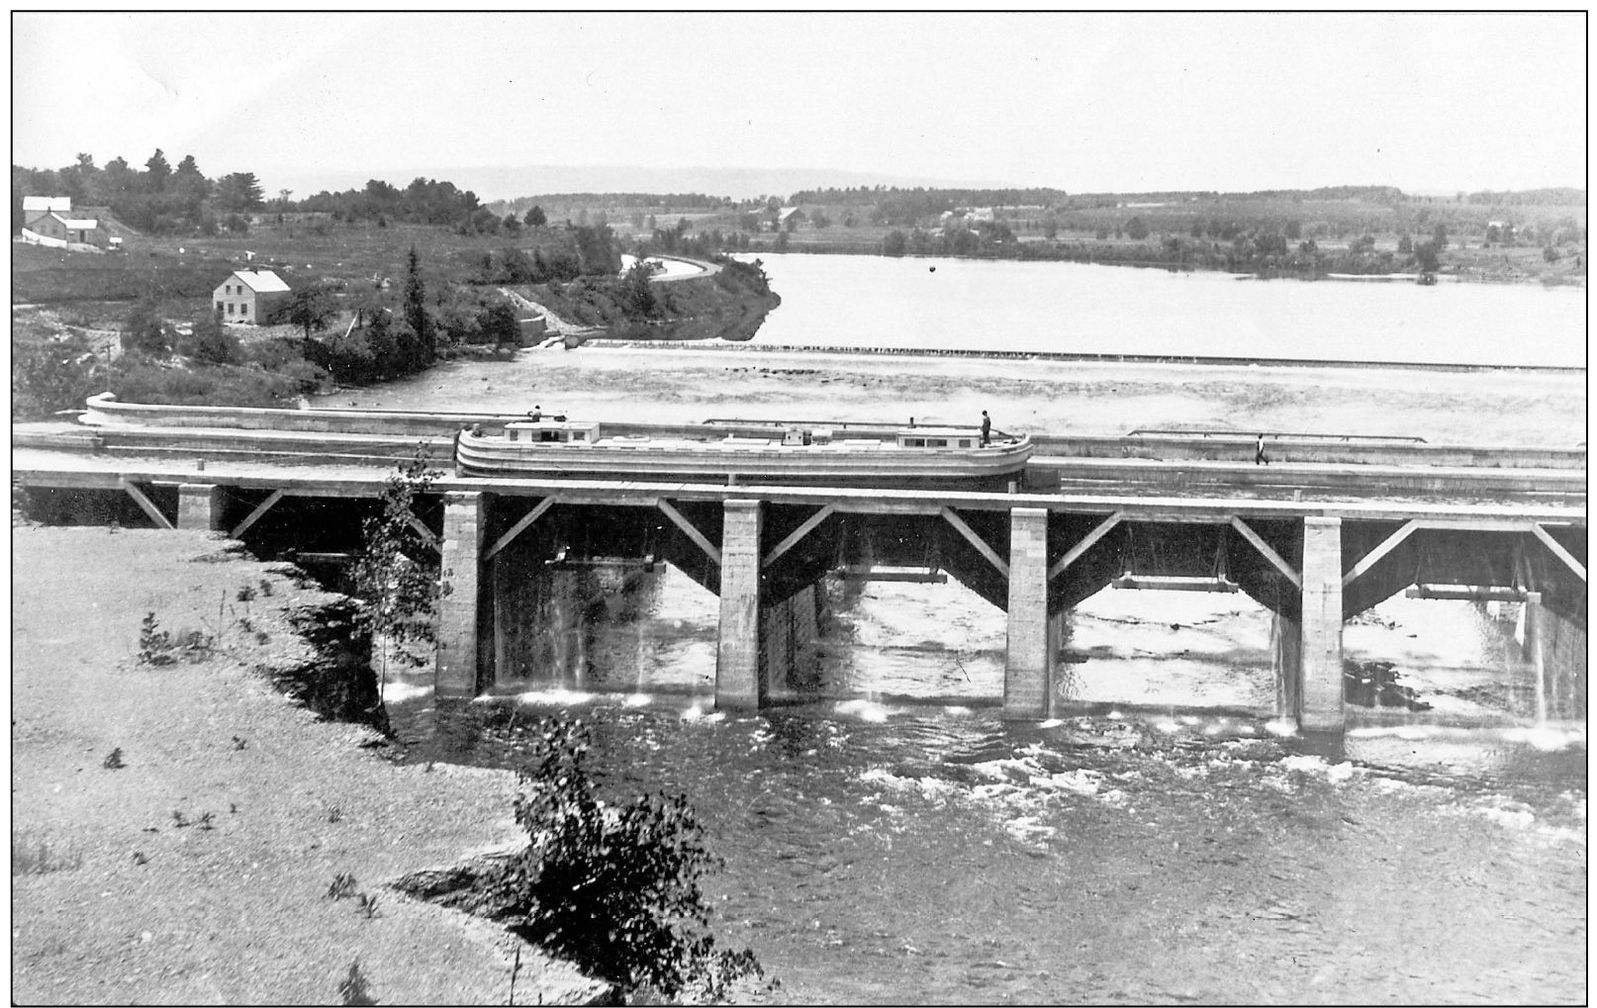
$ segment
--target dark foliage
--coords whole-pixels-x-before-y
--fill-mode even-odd
[[[531,840],[525,851],[492,872],[484,882],[488,897],[506,909],[514,930],[598,975],[638,992],[653,990],[670,999],[687,993],[708,1000],[722,999],[736,979],[762,974],[752,952],[716,950],[700,888],[701,874],[719,863],[704,847],[702,829],[683,796],[649,795],[614,804],[601,802],[583,764],[590,745],[583,724],[544,718],[527,768],[521,771],[514,815]]]
[[[271,667],[268,671],[277,688],[300,702],[322,718],[368,725],[386,733],[388,722],[377,679],[370,666],[371,637],[359,616],[357,603],[347,598],[326,605],[292,612],[288,618],[300,636],[313,647],[312,659],[292,668]]]
[[[398,469],[388,480],[381,498],[381,512],[363,523],[364,549],[354,571],[355,593],[361,604],[354,614],[354,623],[366,640],[384,638],[405,654],[404,645],[434,641],[435,609],[443,594],[437,555],[424,541],[412,521],[420,500],[442,472],[429,468],[425,454],[419,447],[415,458]]]
[[[86,398],[104,389],[106,366],[93,351],[86,337],[79,334],[69,334],[59,339],[48,339],[39,343],[13,343],[11,416],[16,420],[45,418],[58,411],[82,408]]]

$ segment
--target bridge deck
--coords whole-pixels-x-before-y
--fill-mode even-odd
[[[1166,521],[1226,521],[1230,516],[1283,517],[1325,516],[1369,520],[1404,520],[1418,517],[1445,520],[1513,520],[1585,527],[1585,502],[1527,501],[1522,493],[1487,499],[1408,493],[1335,498],[1261,499],[1255,488],[1239,487],[1237,494],[1218,494],[1209,485],[1192,494],[1070,491],[1009,493],[913,489],[866,489],[601,480],[541,480],[464,478],[446,475],[433,483],[436,491],[480,491],[507,496],[557,497],[571,503],[650,504],[659,499],[717,501],[751,497],[773,503],[821,507],[829,504],[854,513],[913,514],[936,513],[942,508],[1003,511],[1022,506],[1077,513],[1127,512],[1127,517]],[[217,484],[244,488],[283,489],[294,495],[332,497],[372,497],[380,494],[391,470],[366,464],[283,464],[257,461],[207,460],[202,469],[191,456],[178,459],[126,458],[17,447],[12,454],[13,479],[24,486],[89,489],[119,489],[124,482]]]

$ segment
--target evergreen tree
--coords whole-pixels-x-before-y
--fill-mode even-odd
[[[435,337],[432,325],[425,308],[425,287],[420,273],[418,256],[413,245],[409,251],[404,301],[404,314],[406,322],[418,340],[418,352],[420,359],[414,366],[422,367],[431,363],[436,354]]]
[[[171,174],[171,169],[161,149],[157,148],[151,158],[146,162],[145,185],[148,191],[152,193],[160,193],[165,191],[166,184]]]

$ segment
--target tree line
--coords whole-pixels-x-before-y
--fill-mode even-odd
[[[202,174],[192,154],[183,157],[174,169],[161,149],[157,149],[140,170],[120,156],[100,167],[89,153],[79,153],[73,165],[57,169],[33,169],[12,165],[12,230],[23,226],[23,197],[28,196],[70,196],[74,209],[103,207],[124,224],[149,234],[197,233],[216,234],[220,229],[241,230],[247,228],[247,215],[264,205],[262,189],[253,172],[234,172],[212,179]]]

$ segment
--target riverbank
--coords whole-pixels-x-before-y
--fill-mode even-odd
[[[428,1004],[507,1003],[516,947],[500,928],[396,895],[384,883],[410,871],[455,863],[470,852],[514,843],[521,835],[511,816],[512,774],[452,765],[395,767],[370,747],[381,738],[368,729],[320,721],[272,687],[264,670],[294,667],[309,658],[309,648],[291,629],[289,613],[333,598],[290,579],[283,566],[247,560],[212,533],[22,526],[13,528],[12,829],[12,998],[24,1003],[336,1003],[353,961],[379,1002]],[[585,1003],[607,989],[535,950],[522,947],[514,1003]],[[198,629],[218,637],[216,650],[199,663],[139,664],[140,620],[152,612],[164,630]],[[354,890],[378,897],[374,917],[359,911],[356,899],[326,899],[330,883],[342,873],[355,877]]]

